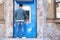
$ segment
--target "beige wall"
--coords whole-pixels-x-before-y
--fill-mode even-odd
[[[54,19],[55,18],[54,7],[54,0],[51,0],[51,3],[48,3],[48,19]]]
[[[0,19],[4,19],[4,3],[2,4],[0,4]]]
[[[3,3],[1,4],[0,5],[0,23],[4,23],[4,3]]]

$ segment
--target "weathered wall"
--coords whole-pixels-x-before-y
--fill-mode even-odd
[[[47,17],[47,13],[49,13],[47,12],[48,11],[47,8],[48,6],[47,6],[47,3],[46,0],[37,0],[37,39],[36,40],[38,39],[41,39],[41,40],[58,40],[59,39],[59,31],[57,25],[55,23],[46,23],[46,17]],[[6,0],[4,4],[4,13],[5,13],[5,24],[0,24],[2,26],[0,27],[0,37],[5,37],[8,38],[8,37],[12,37],[13,34],[13,0]],[[4,28],[2,28],[3,26]],[[5,29],[4,31],[3,29]],[[8,40],[8,39],[5,39]],[[4,25],[5,25],[5,26]],[[2,36],[3,35],[3,36]],[[42,39],[41,38],[42,38]],[[44,38],[44,39],[43,39]],[[16,40],[16,39],[15,40]],[[19,40],[19,39],[18,40]]]
[[[5,5],[4,9],[5,7],[5,19],[6,17],[5,21],[6,33],[6,37],[12,37],[13,35],[13,0],[6,0],[5,3],[4,7]]]

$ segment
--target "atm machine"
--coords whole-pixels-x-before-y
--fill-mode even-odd
[[[37,36],[37,20],[36,16],[37,18],[36,5],[36,1],[38,0],[14,0],[14,14],[16,10],[19,9],[19,4],[23,4],[23,8],[28,16],[28,18],[25,18],[24,25],[18,25],[19,23],[15,20],[17,19],[12,20],[14,21],[13,30],[13,38],[18,38],[16,37],[23,38],[21,37],[32,38],[36,38]],[[21,26],[19,27],[23,26],[23,30],[25,31],[22,31],[22,28],[18,29],[18,26]],[[14,16],[14,15],[13,14],[13,16]],[[23,32],[23,33],[22,34],[22,32]]]

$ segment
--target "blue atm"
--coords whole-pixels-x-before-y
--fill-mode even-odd
[[[25,19],[24,20],[17,20],[14,18],[13,36],[15,38],[19,37],[19,38],[26,37],[26,38],[36,38],[37,37],[37,20],[36,20],[37,12],[36,12],[36,0],[14,0],[14,15],[13,16],[15,16],[15,13],[18,13],[18,12],[15,12],[17,10],[19,11],[18,9],[19,9],[19,4],[23,4],[23,7],[22,8],[23,10],[25,10],[26,14],[28,15],[28,17],[24,17]],[[25,21],[22,23],[19,24],[19,22],[16,21]],[[20,17],[22,14],[19,14]],[[21,13],[21,12],[20,12]],[[17,14],[16,15],[17,15]],[[18,17],[18,16],[17,16]]]

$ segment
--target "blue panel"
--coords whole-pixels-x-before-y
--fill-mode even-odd
[[[31,23],[25,25],[25,34],[24,32],[25,35],[23,36],[30,38],[36,38],[37,36],[37,28],[36,24],[37,26],[36,21],[36,0],[35,0],[33,4],[26,4],[24,5],[31,6]]]
[[[18,22],[17,24],[16,20],[14,20],[14,24],[13,33],[13,37],[16,38],[17,38],[17,33],[18,27],[17,29],[18,25]]]
[[[27,6],[31,6],[31,23],[28,23],[28,24],[25,23],[24,25],[24,35],[23,35],[24,37],[27,37],[27,38],[36,38],[37,37],[37,24],[36,24],[36,14],[38,14],[36,13],[36,0],[34,0],[34,3],[31,4],[22,4]],[[21,28],[18,28],[18,23],[13,23],[17,25],[16,27],[14,26],[14,37],[22,37],[22,27]],[[15,10],[17,10],[18,9],[18,6],[20,4],[20,1],[19,4],[15,2]],[[19,31],[18,31],[18,34],[17,34],[17,31],[16,31],[17,30],[17,27]],[[18,35],[18,36],[17,36]]]
[[[30,3],[34,2],[34,0],[16,0],[17,3]]]

